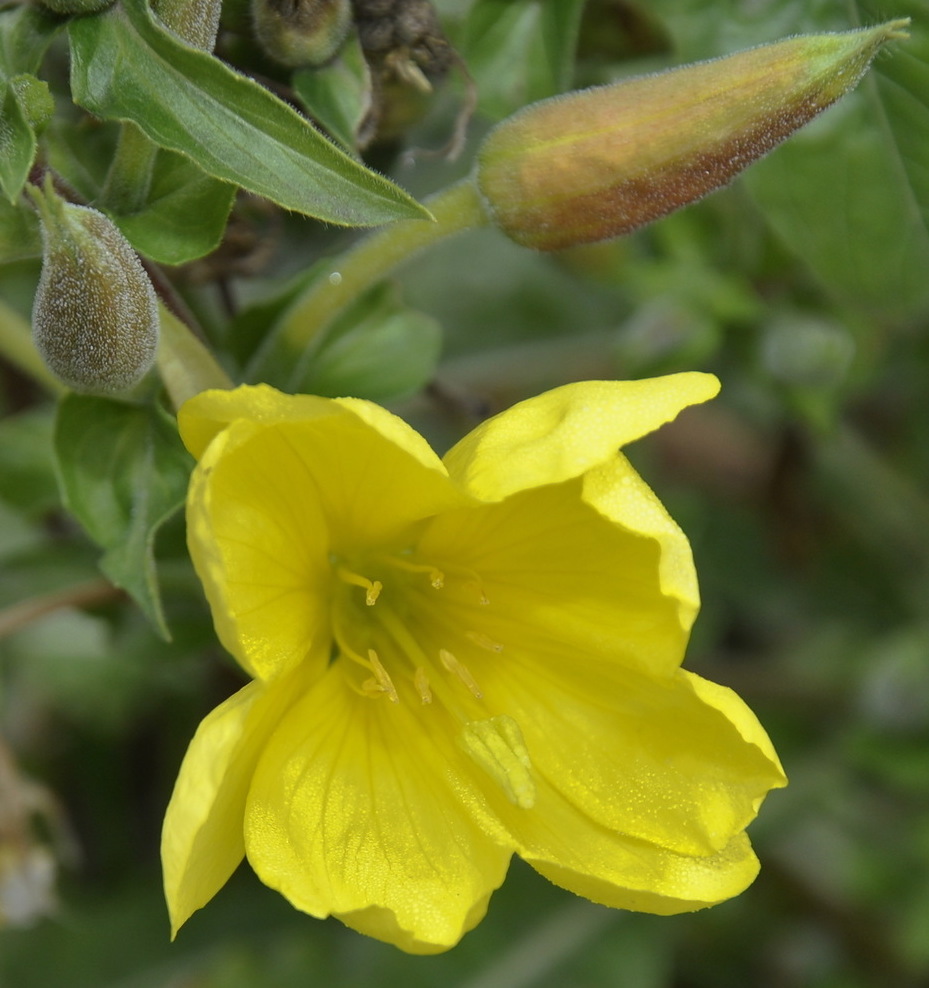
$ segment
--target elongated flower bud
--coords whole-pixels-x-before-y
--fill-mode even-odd
[[[477,179],[493,220],[509,237],[526,246],[549,251],[625,234],[717,189],[854,87],[879,49],[890,39],[904,38],[908,20],[896,20],[873,28],[839,33],[795,37],[714,60],[549,99],[527,107],[499,124],[486,138],[479,152]]]
[[[43,263],[32,314],[34,344],[52,372],[74,390],[102,393],[120,392],[132,386],[150,369],[155,359],[158,336],[158,313],[155,292],[135,252],[113,223],[98,210],[66,203],[47,183],[45,189],[28,188],[39,210],[43,244]]]
[[[349,0],[252,0],[252,14],[256,37],[268,55],[281,64],[292,68],[322,66],[336,56],[345,41],[352,24],[352,13]]]

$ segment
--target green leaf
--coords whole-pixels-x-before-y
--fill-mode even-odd
[[[65,504],[104,552],[99,564],[102,571],[115,585],[127,590],[164,638],[170,638],[162,613],[153,548],[156,531],[183,503],[192,462],[181,444],[173,421],[160,408],[128,405],[97,397],[70,394],[61,401],[56,422],[55,445],[59,476]]]
[[[0,449],[4,468],[0,472],[0,498],[30,518],[37,519],[59,504],[59,495],[54,472],[54,460],[52,440],[53,418],[48,407],[40,407],[0,420]]]
[[[137,213],[130,215],[109,214],[132,245],[144,255],[164,264],[177,265],[199,258],[213,251],[222,239],[235,193],[235,186],[211,178],[190,160],[177,153],[161,150],[156,160],[149,197],[145,207]],[[191,216],[196,216],[196,223],[191,223]]]
[[[38,219],[35,211],[20,200],[14,205],[0,197],[0,264],[14,261],[27,259],[41,256],[42,248]]]
[[[8,81],[0,84],[0,150],[0,187],[10,203],[15,203],[27,179],[35,157],[37,146],[33,129],[12,82]]]
[[[162,149],[157,154],[146,200],[139,210],[130,214],[122,214],[103,205],[99,207],[114,221],[136,250],[161,264],[179,265],[211,253],[221,241],[236,187],[209,177],[188,157]],[[116,126],[86,128],[59,114],[44,137],[49,162],[86,201],[98,203],[106,180],[106,165],[114,158]]]
[[[23,73],[36,73],[47,48],[64,23],[62,19],[52,14],[38,3],[21,5],[0,12],[0,79]]]
[[[423,387],[434,374],[441,350],[442,330],[437,320],[423,313],[414,311],[400,305],[390,287],[384,286],[375,290],[355,305],[326,338],[313,358],[305,378],[296,385],[295,390],[332,397],[347,395],[383,402],[409,396]]]
[[[464,42],[464,57],[478,84],[480,110],[495,118],[505,117],[522,106],[567,90],[571,86],[575,51],[584,0],[560,0],[556,2],[536,0],[477,0],[470,11]]]
[[[134,121],[157,145],[191,157],[210,176],[242,187],[293,210],[336,224],[366,226],[409,217],[427,218],[429,213],[399,187],[364,167],[317,132],[309,122],[254,81],[233,71],[213,56],[185,44],[155,21],[141,0],[126,0],[97,16],[74,19],[69,25],[71,48],[71,85],[74,101],[102,118]]]
[[[335,139],[348,150],[354,151],[356,147],[356,133],[366,113],[370,87],[369,73],[357,36],[353,36],[335,61],[321,69],[307,69],[296,72],[292,81],[295,92],[315,120]]]

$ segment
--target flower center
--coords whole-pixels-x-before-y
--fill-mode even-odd
[[[525,809],[534,805],[536,792],[530,757],[517,722],[505,714],[489,715],[481,685],[481,670],[488,671],[487,660],[503,652],[503,645],[481,630],[480,611],[491,606],[480,576],[468,568],[422,560],[412,548],[399,551],[353,556],[332,554],[330,561],[335,578],[331,614],[334,660],[345,659],[348,684],[362,696],[396,703],[409,699],[425,706],[438,701],[459,723],[458,743],[516,805]]]
[[[474,704],[484,697],[478,680],[464,656],[501,653],[503,646],[479,630],[472,616],[478,608],[490,605],[479,575],[467,568],[422,561],[411,548],[395,552],[374,553],[355,558],[333,554],[330,560],[336,580],[331,616],[335,657],[352,661],[362,674],[352,685],[365,696],[400,702],[403,693],[429,705],[437,694],[446,707],[470,721]]]

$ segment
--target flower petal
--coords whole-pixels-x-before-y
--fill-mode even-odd
[[[227,881],[244,856],[243,821],[246,795],[256,763],[267,735],[295,695],[288,680],[270,692],[254,680],[211,712],[202,721],[185,755],[164,820],[161,848],[165,894],[174,936],[191,914],[208,902]]]
[[[722,849],[706,855],[692,854],[618,833],[593,821],[540,775],[535,804],[528,812],[503,799],[497,800],[496,813],[486,824],[495,829],[502,824],[509,832],[515,852],[548,880],[579,895],[610,907],[667,915],[696,910],[722,902],[741,893],[755,878],[760,868],[745,832],[736,833]]]
[[[481,798],[470,780],[473,767],[453,742],[454,726],[440,705],[418,706],[359,696],[349,690],[342,666],[338,662],[279,723],[256,772],[245,812],[247,857],[262,881],[283,893],[297,907],[319,918],[334,914],[353,927],[413,952],[426,953],[449,948],[482,917],[490,894],[503,881],[510,855],[478,829],[466,807]]]
[[[452,448],[443,459],[452,478],[472,495],[486,501],[496,501],[520,490],[570,479],[609,459],[618,448],[641,437],[674,418],[684,407],[710,399],[720,390],[716,377],[691,371],[643,381],[599,381],[568,384],[522,402],[483,423]]]
[[[489,604],[451,609],[453,589],[449,588],[435,605],[447,607],[447,624],[483,632],[503,646],[502,662],[511,647],[525,653],[554,651],[627,666],[655,676],[669,675],[681,663],[696,605],[696,581],[687,540],[666,514],[620,453],[612,461],[582,478],[518,493],[500,502],[449,512],[433,520],[425,528],[418,547],[419,555],[441,568],[449,561],[478,574]],[[465,647],[447,637],[439,644],[457,654]],[[608,495],[611,484],[620,492],[615,505]],[[477,681],[482,659],[475,655]]]
[[[183,441],[191,454],[199,460],[214,437],[234,421],[246,420],[259,424],[273,424],[285,421],[303,421],[338,413],[338,406],[328,399],[310,395],[291,395],[283,393],[267,385],[262,384],[253,386],[245,385],[229,390],[206,390],[183,404],[178,413],[178,426]]]
[[[326,402],[334,413],[267,423],[240,418],[227,425],[203,451],[192,478],[188,501],[188,545],[212,609],[216,630],[223,644],[252,675],[266,679],[310,656],[328,661],[331,578],[330,556],[410,538],[408,530],[421,519],[467,501],[448,479],[440,460],[430,453],[431,462],[414,442],[400,446],[394,439],[405,435],[392,415],[371,412],[366,403],[343,404]]]
[[[785,784],[784,774],[763,729],[737,695],[680,669],[674,677],[658,680],[616,668],[590,664],[571,656],[509,654],[480,680],[486,695],[518,723],[530,755],[533,778],[541,777],[584,817],[606,829],[686,855],[707,856],[720,851],[753,820],[767,791]]]
[[[264,680],[309,658],[323,664],[328,661],[329,641],[328,592],[328,529],[322,508],[303,465],[277,428],[260,428],[245,420],[232,424],[208,446],[192,476],[187,505],[188,547],[211,608],[217,634],[228,651],[253,675]]]

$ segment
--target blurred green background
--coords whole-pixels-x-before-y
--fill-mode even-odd
[[[929,984],[929,3],[777,0],[590,0],[576,41],[560,29],[582,5],[567,0],[446,0],[437,4],[447,33],[471,69],[481,100],[458,162],[419,155],[410,166],[399,150],[442,145],[464,97],[459,74],[437,91],[424,117],[399,140],[373,148],[370,160],[420,197],[468,171],[476,142],[493,121],[551,92],[647,72],[808,31],[843,29],[911,15],[912,37],[881,56],[858,89],[725,190],[622,241],[546,256],[520,249],[489,229],[435,247],[403,268],[390,295],[418,316],[378,341],[374,374],[366,332],[351,326],[316,364],[314,390],[384,397],[442,451],[485,414],[568,379],[640,377],[684,369],[712,370],[724,383],[721,397],[630,449],[632,458],[692,539],[704,600],[687,667],[738,690],[768,728],[790,777],[789,789],[772,794],[751,831],[763,868],[744,896],[709,911],[672,918],[610,912],[551,886],[517,861],[483,923],[449,954],[422,959],[297,913],[244,869],[170,944],[157,856],[161,818],[182,754],[199,720],[242,681],[215,641],[205,603],[185,556],[182,520],[175,514],[158,531],[155,554],[170,642],[163,641],[140,611],[100,579],[97,548],[62,508],[53,462],[53,400],[10,366],[0,371],[0,891],[28,837],[36,890],[55,867],[55,902],[30,924],[10,922],[0,931],[1,988],[294,988],[312,985],[483,988],[744,988],[905,988]],[[218,279],[200,264],[168,272],[232,373],[247,357],[285,279],[356,238],[293,216],[271,216],[246,200],[233,215],[254,235],[257,258]],[[27,316],[39,266],[30,259],[0,265],[0,296]],[[244,13],[229,3],[219,53],[241,50]],[[412,339],[425,348],[424,389],[402,379]],[[64,92],[64,50],[52,53],[48,76]],[[393,372],[399,381],[386,396],[376,390]],[[238,315],[230,322],[224,307],[231,292]]]

